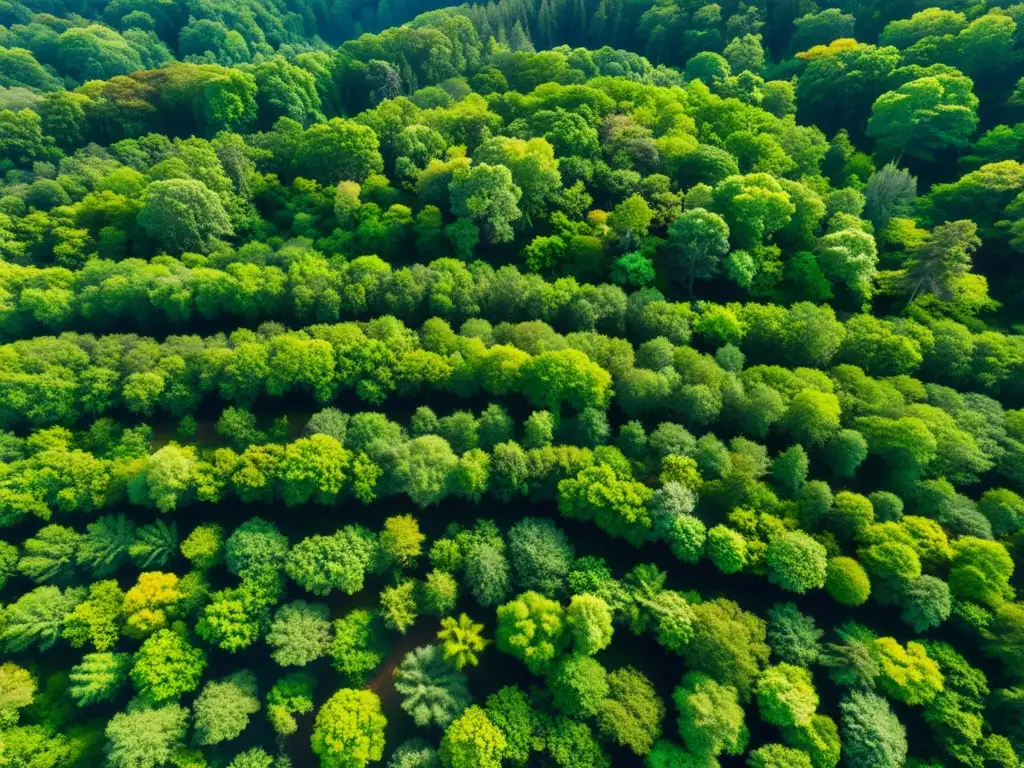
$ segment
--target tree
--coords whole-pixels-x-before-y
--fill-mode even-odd
[[[1002,544],[970,536],[962,536],[954,541],[952,545],[954,554],[949,576],[950,589],[955,598],[972,600],[996,608],[1004,599],[1013,599],[1013,590],[1008,581],[1014,570],[1014,562]]]
[[[8,662],[0,665],[0,725],[6,729],[17,724],[19,716],[19,710],[32,704],[38,686],[36,680],[29,671],[13,663]]]
[[[973,83],[967,76],[952,74],[939,74],[910,81],[880,96],[873,105],[867,127],[867,135],[878,139],[879,149],[894,154],[906,153],[929,161],[933,160],[936,151],[948,148],[965,146],[979,123],[977,113],[979,101],[973,92]]]
[[[366,573],[377,553],[377,542],[372,533],[360,526],[348,525],[329,536],[313,536],[305,538],[292,547],[285,562],[285,570],[290,577],[303,588],[315,595],[326,596],[333,589],[338,589],[351,595],[362,589]]]
[[[312,750],[325,768],[361,768],[382,758],[385,744],[384,731],[387,721],[382,713],[380,698],[372,691],[343,688],[332,695],[323,705],[317,713],[311,740]]]
[[[266,751],[261,748],[254,747],[236,755],[228,765],[227,768],[272,768],[274,761]]]
[[[785,662],[766,668],[757,682],[756,692],[759,710],[762,719],[780,727],[805,726],[809,723],[817,708],[819,701],[809,670]]]
[[[871,650],[879,668],[879,682],[881,687],[890,697],[911,705],[928,704],[943,688],[943,678],[938,666],[928,655],[924,646],[913,641],[909,642],[903,647],[892,637],[883,637],[875,640]]]
[[[681,594],[668,590],[663,590],[648,599],[641,598],[637,600],[651,616],[656,640],[664,647],[676,653],[681,653],[693,636],[693,614],[687,601]]]
[[[329,608],[325,605],[298,600],[282,606],[277,610],[265,640],[272,647],[271,657],[282,666],[304,666],[320,658],[326,653],[332,642]]]
[[[387,764],[387,768],[441,768],[441,763],[436,749],[423,739],[417,738],[412,738],[402,744],[395,750]]]
[[[796,210],[789,196],[774,177],[765,173],[729,176],[714,188],[713,207],[724,217],[736,247],[748,250],[762,245],[766,237],[787,225]]]
[[[211,593],[209,602],[203,607],[195,628],[198,635],[203,639],[226,651],[233,653],[248,647],[261,638],[270,622],[269,605],[275,598],[275,591],[268,591],[267,586],[252,582],[244,582],[240,587]],[[270,589],[277,590],[276,585]]]
[[[523,661],[533,674],[542,675],[549,671],[554,660],[567,644],[569,639],[565,631],[563,609],[559,604],[536,592],[526,591],[514,600],[497,608],[497,627],[496,636],[498,649]]]
[[[157,768],[167,764],[178,749],[182,747],[188,726],[188,710],[173,704],[168,704],[157,708],[134,708],[127,712],[115,714],[106,725],[105,734],[106,738],[105,753],[108,764],[114,768]]]
[[[457,669],[449,659],[445,658],[443,649],[436,645],[417,648],[407,654],[395,671],[395,688],[403,698],[402,709],[410,715],[419,727],[434,725],[444,728],[468,706],[470,699],[467,676]]]
[[[491,641],[482,637],[483,624],[473,622],[466,614],[462,612],[457,620],[450,617],[442,618],[441,629],[436,636],[443,644],[445,658],[450,659],[457,669],[461,669],[467,665],[476,666],[478,662],[478,655]]]
[[[376,668],[383,660],[388,648],[379,616],[373,612],[363,609],[355,609],[342,618],[334,622],[334,638],[329,651],[334,668],[341,673],[350,685],[363,685],[372,670]]]
[[[474,219],[479,222],[491,243],[507,242],[513,240],[512,222],[521,218],[522,213],[518,206],[523,191],[514,183],[511,171],[505,166],[480,163],[470,168],[461,165],[455,169],[449,186],[452,214]]]
[[[130,653],[99,652],[86,654],[81,662],[73,667],[69,676],[70,687],[69,694],[79,706],[87,706],[94,703],[113,699],[127,680],[132,660]]]
[[[638,544],[648,538],[652,523],[647,503],[652,495],[651,490],[641,483],[632,479],[626,471],[616,469],[606,464],[599,464],[580,471],[575,477],[563,479],[558,483],[558,503],[560,513],[567,517],[585,520],[592,520],[603,530],[611,535],[623,537],[631,543]]]
[[[223,554],[223,528],[216,524],[198,525],[181,544],[181,553],[199,569],[208,569],[219,563]]]
[[[907,743],[905,730],[884,699],[870,692],[852,691],[844,697],[840,704],[843,749],[846,761],[853,768],[900,768],[904,763],[907,752]]]
[[[922,292],[932,294],[945,301],[954,299],[958,280],[971,271],[971,255],[983,242],[977,235],[977,226],[972,220],[960,220],[940,225],[918,246],[912,250],[905,263],[904,286],[910,293],[909,304]]]
[[[94,577],[101,578],[113,574],[128,560],[129,550],[132,543],[135,527],[125,515],[105,515],[86,525],[86,534],[79,540],[76,556],[78,564],[90,569]]]
[[[804,751],[787,747],[779,744],[769,744],[753,750],[747,757],[747,767],[752,768],[813,768],[810,756]]]
[[[611,643],[613,632],[611,609],[602,598],[592,594],[583,594],[573,595],[565,612],[565,621],[575,650],[581,654],[592,655],[605,648]]]
[[[565,591],[565,580],[573,559],[573,550],[566,535],[549,520],[538,518],[526,517],[508,529],[508,553],[516,582],[522,589],[538,591],[550,597],[559,597]]]
[[[800,612],[794,603],[778,603],[770,610],[767,628],[767,641],[773,654],[784,662],[808,668],[818,661],[821,651],[820,641],[825,632],[817,628],[813,618]]]
[[[382,554],[390,560],[400,566],[408,566],[414,563],[421,553],[426,536],[420,532],[419,523],[413,515],[402,515],[387,518],[384,522],[384,526],[379,538],[379,542]]]
[[[510,585],[510,567],[504,552],[504,544],[499,538],[495,541],[488,540],[470,541],[464,549],[464,571],[465,579],[474,597],[479,604],[486,607],[500,603],[507,595]]]
[[[546,748],[554,764],[560,768],[572,768],[576,766],[591,766],[595,768],[609,768],[611,763],[590,728],[586,723],[559,715],[553,722],[546,735]]]
[[[307,714],[313,710],[313,696],[317,681],[311,673],[301,671],[287,675],[276,682],[267,694],[266,705],[267,718],[276,734],[280,737],[289,736],[297,731],[298,725],[294,714]]]
[[[766,662],[770,651],[765,643],[766,629],[764,622],[755,615],[745,612],[734,602],[719,598],[692,605],[694,635],[682,653],[689,667],[708,675],[721,684],[734,686],[739,692],[742,700],[747,700],[755,679]]]
[[[234,229],[219,197],[202,182],[194,179],[169,179],[152,183],[148,186],[144,205],[138,215],[138,224],[165,248],[174,253],[180,253],[184,251],[207,252],[212,248],[216,238],[231,235]]]
[[[106,651],[115,646],[121,635],[124,622],[124,603],[125,595],[114,580],[95,582],[89,586],[88,598],[78,603],[70,613],[66,615],[62,635],[73,647],[81,647],[90,641],[98,651]]]
[[[839,556],[829,559],[827,569],[825,586],[830,595],[840,603],[854,606],[863,604],[869,597],[871,590],[871,582],[863,567],[858,561],[852,558]]]
[[[446,440],[436,435],[425,435],[404,443],[396,448],[392,456],[392,467],[398,487],[402,488],[409,496],[411,500],[423,507],[439,503],[449,492],[449,477],[459,461]]]
[[[771,472],[772,479],[787,497],[794,497],[806,480],[809,469],[809,459],[803,446],[797,444],[779,454],[772,463]]]
[[[873,223],[877,231],[884,230],[892,219],[908,213],[916,197],[917,181],[906,169],[898,169],[892,160],[870,176],[864,190],[866,202],[864,216]]]
[[[878,47],[848,39],[836,39],[827,46],[819,45],[796,55],[808,63],[797,84],[798,112],[802,120],[809,120],[830,135],[841,127],[860,132],[871,105],[885,90],[890,76],[900,60],[900,53],[896,48],[889,46]],[[834,95],[839,93],[844,95],[838,104]]]
[[[900,618],[912,627],[917,634],[938,626],[949,617],[952,610],[952,600],[948,584],[939,578],[928,575],[923,575],[907,585],[900,596],[901,611]]]
[[[247,727],[251,715],[260,710],[260,704],[257,694],[255,674],[247,670],[241,670],[223,679],[208,682],[196,698],[193,712],[196,744],[212,745],[237,738]]]
[[[634,250],[648,233],[654,214],[646,200],[638,194],[634,194],[617,204],[607,219],[607,225],[618,238],[619,247],[625,251]]]
[[[823,587],[826,583],[827,559],[825,547],[803,532],[793,531],[776,537],[770,541],[765,551],[765,560],[768,567],[770,580],[785,589],[802,594],[809,590]]]
[[[284,567],[288,551],[288,539],[282,535],[275,525],[258,517],[255,517],[238,526],[225,543],[225,558],[228,571],[244,579],[263,580],[276,577]]]
[[[713,757],[721,754],[740,755],[747,748],[748,730],[744,722],[744,711],[739,703],[736,689],[719,684],[705,674],[691,672],[684,676],[679,686],[674,689],[673,698],[679,713],[678,724],[679,732],[687,749],[696,755]]]
[[[661,722],[665,715],[665,707],[650,681],[641,673],[629,666],[609,673],[608,678],[608,697],[598,704],[597,720],[599,732],[606,738],[629,749],[639,756],[647,754],[661,734]]]
[[[548,689],[552,694],[555,706],[570,717],[587,718],[595,715],[601,702],[609,693],[606,670],[601,664],[588,656],[576,655],[568,655],[562,657],[548,674]]]
[[[394,585],[384,588],[380,594],[380,612],[386,627],[396,630],[403,634],[415,621],[418,615],[418,610],[416,599],[418,584],[415,579],[405,579]]]
[[[746,540],[742,534],[724,525],[717,525],[708,531],[706,550],[709,558],[718,570],[725,574],[739,573],[747,563],[747,555]]]
[[[504,735],[506,744],[503,754],[503,758],[518,766],[526,765],[534,751],[540,751],[543,747],[543,730],[542,715],[533,708],[528,697],[517,686],[506,686],[487,698],[486,713],[489,719]]]
[[[833,719],[825,715],[818,714],[813,716],[807,726],[786,729],[783,736],[788,744],[809,754],[813,768],[835,768],[839,762],[842,748],[837,725]]]
[[[436,569],[428,573],[422,584],[418,596],[418,603],[424,612],[428,614],[442,617],[449,614],[453,611],[458,600],[459,589],[457,580],[452,574],[441,570]]]
[[[668,227],[669,263],[673,270],[671,277],[686,285],[689,294],[693,296],[693,284],[696,279],[708,280],[720,272],[722,261],[729,252],[729,227],[721,216],[701,208],[693,208],[686,211]]]
[[[759,73],[763,70],[765,57],[760,35],[747,34],[733,38],[727,45],[723,52],[724,58],[728,61],[733,72],[739,73],[746,71]]]
[[[12,653],[26,650],[35,644],[41,652],[52,647],[60,635],[64,618],[74,607],[77,601],[69,590],[62,593],[60,589],[50,586],[36,588],[20,596],[13,604],[6,606],[4,613],[4,620],[0,635],[7,652]]]
[[[349,180],[362,183],[369,175],[383,172],[383,160],[379,150],[379,141],[373,130],[354,121],[335,118],[326,122],[313,124],[301,137],[294,155],[294,172],[298,175],[315,180],[325,185],[335,185],[339,182]]]
[[[66,582],[71,575],[81,537],[78,533],[71,529],[60,525],[48,525],[39,530],[36,535],[28,538],[24,541],[22,554],[18,564],[19,572],[37,582]]]
[[[576,350],[565,349],[554,351],[545,351],[528,361],[521,369],[520,387],[523,394],[536,406],[547,407],[550,411],[558,410],[564,402],[578,411],[588,407],[602,408],[607,405],[610,396],[611,374],[602,368],[585,354]]]
[[[157,704],[177,699],[183,694],[197,689],[207,662],[206,652],[193,646],[184,635],[184,628],[179,625],[180,629],[161,629],[145,640],[134,656],[130,676],[138,692],[147,700]]]
[[[441,741],[439,753],[442,764],[447,768],[500,768],[502,755],[506,747],[506,740],[501,731],[490,721],[485,710],[478,706],[470,706],[455,720],[448,727]]]
[[[483,143],[473,154],[474,162],[506,167],[510,170],[513,182],[522,191],[521,208],[528,218],[541,217],[546,213],[548,200],[552,200],[563,185],[552,145],[544,137],[525,140],[496,136]]]
[[[841,409],[839,402],[834,394],[804,388],[793,397],[782,419],[782,425],[793,438],[808,446],[821,445],[839,430]]]
[[[129,556],[137,567],[146,569],[164,567],[178,550],[179,543],[177,530],[175,522],[168,525],[161,519],[152,524],[141,526],[135,530],[134,537],[128,549]]]

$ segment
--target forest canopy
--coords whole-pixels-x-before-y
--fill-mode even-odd
[[[9,0],[0,9],[0,768],[362,768],[611,768],[1020,768],[1024,767],[1024,568],[1024,272],[1024,6],[980,2],[503,0],[449,7],[413,0],[347,3]]]

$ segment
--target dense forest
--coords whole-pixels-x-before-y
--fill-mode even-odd
[[[972,0],[509,0],[444,8],[439,0],[0,0],[0,768],[524,768],[1024,768],[1024,545],[1024,6]]]

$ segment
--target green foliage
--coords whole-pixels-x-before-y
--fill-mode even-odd
[[[689,667],[706,674],[717,682],[737,688],[743,701],[748,698],[754,681],[767,660],[770,651],[765,643],[766,629],[764,622],[753,614],[743,611],[736,603],[719,598],[692,606],[694,636],[684,650],[684,657]]]
[[[318,757],[322,766],[341,768],[345,766],[360,767],[381,759],[384,748],[384,731],[387,721],[381,711],[380,699],[372,691],[343,688],[332,695],[321,707],[317,713],[311,740],[312,750]]]
[[[19,710],[32,704],[38,686],[36,680],[29,671],[11,662],[0,665],[0,689],[3,693],[0,709],[0,723],[5,729],[18,723]]]
[[[234,229],[219,197],[201,181],[194,179],[167,179],[153,182],[148,188],[144,204],[138,215],[138,224],[168,250],[175,253],[186,251],[206,252],[213,246],[215,238],[232,234]]]
[[[445,658],[451,660],[455,667],[460,670],[467,665],[476,666],[479,661],[479,654],[491,641],[482,637],[483,624],[473,622],[466,614],[462,612],[457,619],[449,617],[442,619],[441,628],[437,636],[443,645]]]
[[[219,525],[206,525],[195,528],[181,544],[182,554],[198,568],[207,569],[218,563],[222,555],[223,541],[223,531]]]
[[[369,675],[382,661],[387,649],[382,623],[378,615],[370,611],[362,609],[356,609],[334,622],[334,638],[329,650],[333,666],[351,684],[364,684]]]
[[[629,666],[607,674],[608,697],[600,702],[597,713],[598,732],[603,736],[641,756],[648,753],[661,733],[661,723],[665,715],[665,707],[650,681],[641,673]]]
[[[78,600],[68,591],[62,592],[57,587],[47,586],[37,588],[22,595],[16,601],[5,608],[3,625],[0,634],[7,652],[23,651],[35,645],[39,650],[44,651],[52,647],[59,637],[66,614],[73,609]]]
[[[478,706],[470,706],[446,730],[440,744],[439,756],[445,768],[499,768],[506,743],[504,735],[489,719],[485,710]]]
[[[107,724],[105,730],[106,741],[105,752],[107,762],[115,768],[156,768],[167,763],[182,745],[188,728],[188,710],[173,704],[169,704],[156,708],[134,708],[127,712],[115,714]]]
[[[401,566],[412,565],[421,553],[425,535],[420,532],[418,521],[411,515],[404,515],[387,518],[384,522],[384,526],[379,538],[381,553],[386,557]]]
[[[884,699],[872,693],[853,691],[846,696],[840,704],[842,743],[846,761],[856,768],[866,768],[871,765],[880,768],[894,767],[903,765],[907,752],[907,742],[905,730]]]
[[[222,680],[209,681],[197,696],[194,704],[193,719],[196,743],[203,745],[212,745],[237,738],[247,727],[251,715],[261,708],[256,693],[256,679],[252,672],[243,669]]]
[[[69,694],[80,707],[114,698],[127,680],[132,660],[130,654],[123,653],[99,652],[86,654],[80,663],[73,667],[69,676],[70,683]]]
[[[171,629],[161,629],[145,640],[134,656],[130,674],[131,679],[137,691],[146,699],[156,703],[160,703],[175,699],[198,688],[202,675],[207,663],[207,655],[203,650],[192,645],[182,632]]]
[[[785,663],[810,668],[819,658],[821,654],[820,641],[825,632],[817,628],[813,617],[801,613],[794,603],[780,603],[773,606],[768,615],[767,634],[767,641],[773,655]]]
[[[826,586],[827,558],[825,547],[803,532],[791,532],[774,538],[769,543],[765,551],[765,559],[769,573],[769,579],[784,589],[799,593]]]
[[[1024,83],[1019,74],[1021,7],[847,3],[511,2],[442,8],[435,0],[333,3],[115,3],[6,3],[0,13],[0,406],[0,648],[0,763],[41,768],[79,765],[268,768],[308,760],[286,739],[309,726],[321,765],[478,766],[748,766],[1017,766],[1023,748],[1024,604],[1017,602],[1024,469],[1024,362],[1016,252],[1024,249]],[[639,637],[645,652],[680,653],[688,673],[675,693],[684,747],[660,738],[665,711],[655,689],[614,641],[616,624]],[[485,626],[461,612],[465,598],[496,612],[496,642],[546,683],[521,691],[503,654],[478,668]],[[397,665],[396,692],[434,739],[386,745],[382,697]],[[264,657],[304,670],[272,681],[262,701],[251,675]],[[747,605],[760,579],[801,596],[795,603]],[[408,654],[399,636],[438,620],[438,645]],[[327,654],[347,689],[317,697],[315,668]],[[707,556],[701,593],[683,592],[676,560],[696,567]],[[807,592],[821,588],[864,624],[841,623]],[[609,567],[593,534],[629,544]],[[914,758],[889,702],[913,716]],[[493,696],[471,708],[466,680],[479,677]],[[262,704],[276,748],[248,722]],[[809,677],[818,665],[832,680],[816,692]],[[777,731],[762,735],[743,708]]]
[[[865,570],[857,560],[847,557],[835,557],[828,560],[825,586],[830,595],[839,602],[845,605],[861,605],[867,600],[871,592],[871,582]]]
[[[276,612],[266,637],[267,644],[272,648],[271,657],[282,666],[304,666],[316,660],[325,654],[332,645],[330,614],[328,606],[299,600],[281,606]]]
[[[548,596],[557,597],[564,591],[565,578],[573,559],[573,550],[566,535],[548,520],[536,518],[524,518],[509,530],[507,540],[509,558],[517,585],[523,589],[537,591]]]
[[[586,718],[595,715],[602,700],[606,698],[609,692],[606,670],[596,661],[588,656],[568,655],[563,657],[551,670],[548,676],[548,688],[551,692],[555,706],[570,717]]]
[[[607,768],[611,763],[587,723],[560,716],[554,720],[547,736],[547,750],[553,762],[560,768],[572,768],[583,765],[599,768]]]
[[[575,652],[587,655],[592,655],[608,646],[611,642],[613,633],[612,614],[610,607],[600,596],[585,593],[573,595],[565,612],[565,619]]]
[[[377,554],[377,542],[369,531],[359,526],[346,526],[330,536],[311,536],[295,544],[288,553],[284,566],[289,577],[307,591],[319,596],[327,596],[333,588],[353,595],[362,589],[366,573]]]
[[[784,768],[788,766],[795,768],[812,768],[812,762],[809,755],[805,752],[777,744],[768,744],[750,752],[747,759],[747,765],[751,768]]]
[[[380,612],[386,627],[396,630],[404,634],[415,621],[418,615],[418,610],[416,600],[417,582],[411,579],[407,579],[394,586],[386,587],[380,594]]]
[[[808,725],[818,706],[819,699],[810,674],[805,668],[785,663],[781,663],[767,668],[757,682],[756,693],[759,711],[763,720],[781,727],[799,727]]]
[[[440,646],[432,645],[417,648],[407,654],[395,671],[395,689],[403,698],[401,708],[410,715],[418,727],[434,725],[444,728],[467,707],[470,701],[467,676],[456,668],[453,662],[446,658]]]
[[[748,738],[748,731],[744,721],[744,712],[739,703],[736,690],[729,686],[721,685],[702,673],[691,672],[686,674],[672,695],[679,713],[678,722],[679,732],[687,749],[696,755],[713,757],[722,754],[739,755],[745,750]]]
[[[550,669],[554,660],[568,643],[563,610],[559,604],[536,592],[528,591],[523,593],[515,600],[501,606],[497,610],[496,644],[498,649],[519,659],[536,675],[543,675]]]
[[[486,707],[487,718],[500,730],[505,739],[504,758],[516,765],[525,765],[533,752],[541,750],[544,746],[541,714],[532,707],[528,698],[517,686],[506,686],[487,698]]]
[[[307,714],[313,710],[313,695],[316,685],[316,678],[307,672],[294,672],[276,681],[267,694],[266,701],[267,718],[276,734],[280,737],[289,736],[297,730],[298,724],[295,718],[296,714]]]

